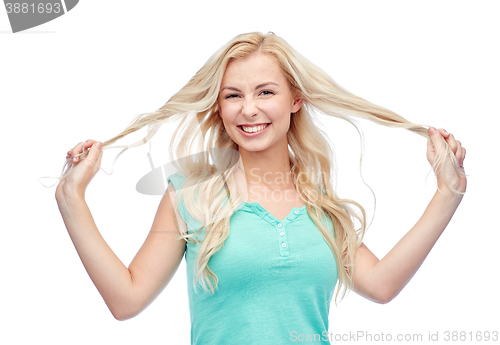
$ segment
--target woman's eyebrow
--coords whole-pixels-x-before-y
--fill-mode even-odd
[[[269,81],[270,82],[267,82],[260,84],[255,87],[255,90],[257,90],[261,88],[266,86],[271,85],[279,86],[277,83]],[[235,87],[230,86],[226,86],[221,89],[221,91],[222,91],[226,89],[232,90],[237,92],[241,92],[241,90]]]
[[[264,83],[257,86],[255,89],[256,90],[263,87],[270,85],[280,86],[277,83],[269,81],[269,82]]]

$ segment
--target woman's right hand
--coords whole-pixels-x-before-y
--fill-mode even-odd
[[[71,159],[71,170],[66,178],[60,180],[56,190],[56,201],[69,195],[84,198],[86,188],[97,172],[99,171],[103,153],[102,150],[102,143],[94,140],[90,139],[83,143],[78,143],[72,150],[68,151],[67,159]],[[85,158],[81,155],[83,151],[82,146],[88,154]]]

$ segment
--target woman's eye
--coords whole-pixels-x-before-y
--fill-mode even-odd
[[[226,99],[238,97],[238,95],[234,94],[230,94],[225,97]]]
[[[260,93],[263,95],[269,95],[274,94],[273,92],[268,90],[265,90]]]

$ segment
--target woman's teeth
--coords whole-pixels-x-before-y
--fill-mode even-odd
[[[246,132],[251,133],[260,131],[267,127],[270,124],[267,124],[263,125],[252,127],[241,126],[242,130]]]

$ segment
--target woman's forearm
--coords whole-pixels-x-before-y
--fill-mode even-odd
[[[390,300],[396,296],[410,280],[421,265],[436,242],[450,221],[462,198],[462,194],[453,196],[448,193],[442,194],[437,190],[422,216],[414,226],[394,247],[387,255],[374,265],[373,270],[373,276],[377,277],[379,284],[376,284],[381,287],[386,300]]]
[[[57,200],[59,209],[71,239],[86,270],[114,317],[118,319],[122,319],[132,312],[130,305],[132,301],[131,296],[133,281],[129,270],[119,259],[107,244],[98,230],[88,207],[83,197],[64,197],[64,200]]]

